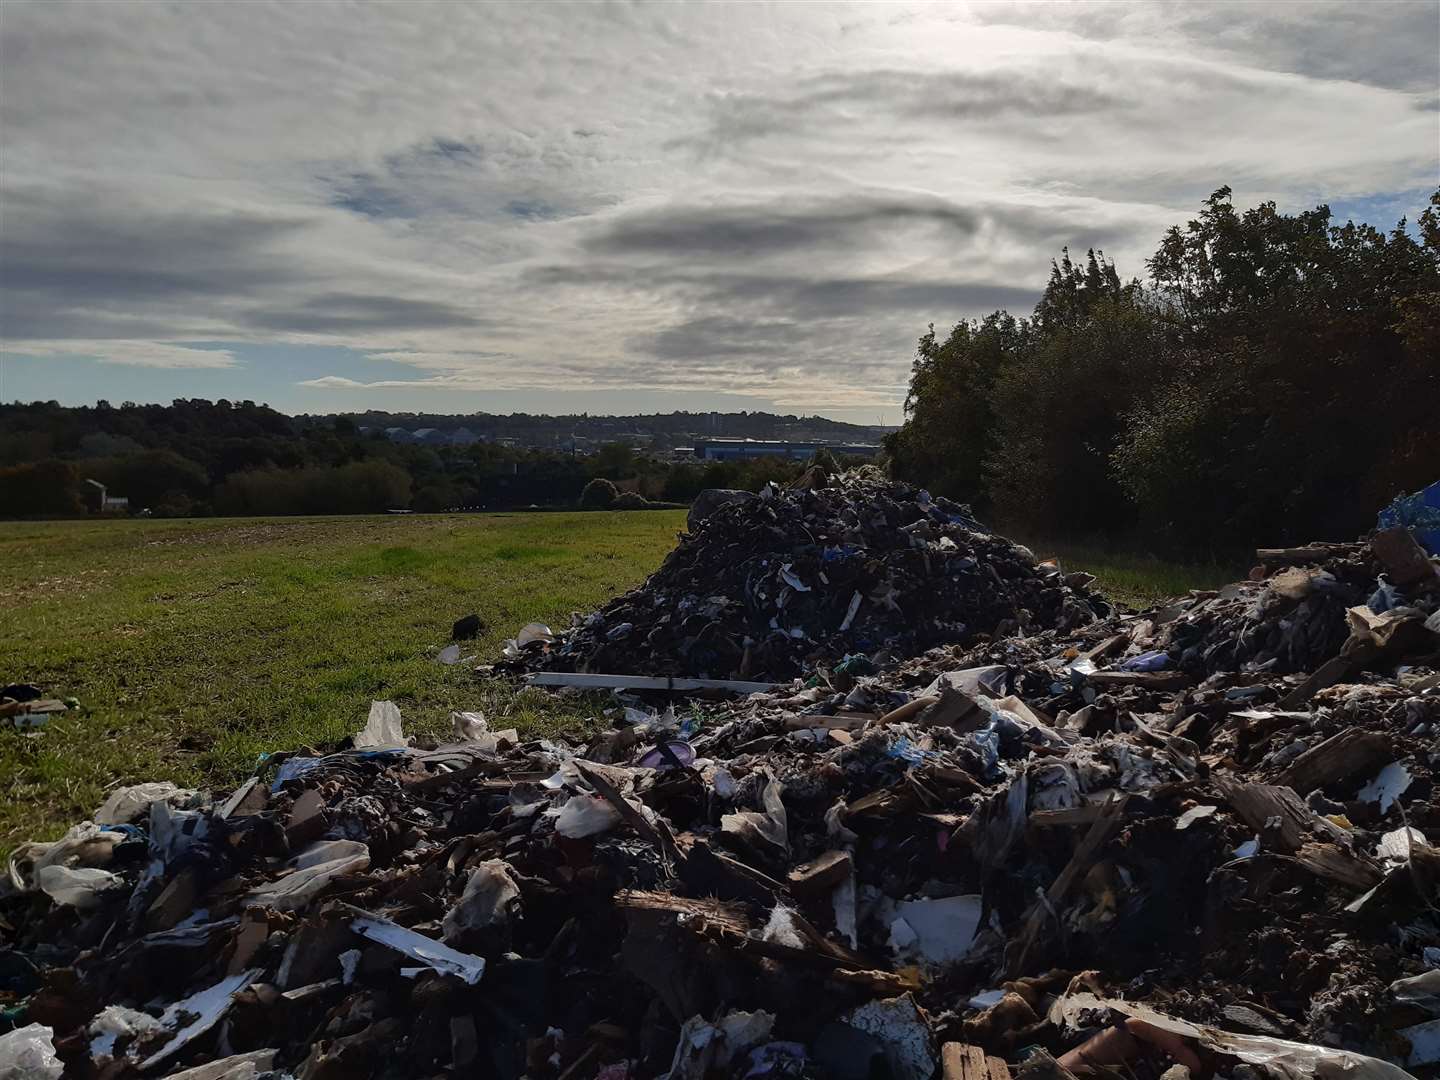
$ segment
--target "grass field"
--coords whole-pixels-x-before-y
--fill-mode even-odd
[[[57,718],[39,735],[0,728],[0,853],[27,838],[49,838],[93,812],[110,786],[160,778],[191,785],[230,785],[251,772],[259,753],[335,741],[360,728],[372,698],[398,702],[408,731],[444,729],[454,709],[482,709],[495,724],[530,731],[576,727],[597,712],[597,701],[559,701],[540,691],[514,691],[475,680],[467,665],[443,666],[433,659],[455,619],[474,610],[488,625],[471,651],[486,660],[528,620],[560,623],[641,581],[671,547],[685,517],[680,510],[636,513],[549,514],[26,523],[0,525],[0,681],[37,681],[57,696],[76,696],[85,708]],[[1061,556],[1067,569],[1091,568],[1115,597],[1135,605],[1231,579],[1234,573],[1037,542],[1037,554]]]
[[[588,609],[641,581],[673,545],[683,511],[628,513],[357,517],[313,519],[11,523],[0,528],[0,679],[38,682],[58,696],[78,696],[85,710],[54,719],[41,735],[0,730],[0,852],[27,838],[49,836],[93,812],[109,784],[166,778],[187,785],[233,782],[251,771],[259,753],[339,739],[361,727],[371,698],[398,702],[408,731],[444,728],[451,710],[480,708],[506,726],[536,727],[581,721],[583,710],[560,708],[542,691],[503,694],[479,684],[466,665],[444,666],[433,658],[457,617],[476,611],[488,625],[471,651],[488,660],[528,620],[566,623],[572,609]]]

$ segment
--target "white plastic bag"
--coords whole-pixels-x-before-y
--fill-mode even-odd
[[[616,827],[621,822],[621,815],[610,803],[599,797],[574,794],[562,807],[556,820],[556,829],[562,836],[575,839],[606,832]]]
[[[41,868],[36,875],[37,887],[56,903],[75,907],[84,910],[96,907],[101,903],[101,894],[121,883],[122,879],[118,875],[96,868],[73,868],[57,865],[50,865]]]
[[[353,743],[356,749],[393,748],[403,747],[407,744],[402,728],[399,707],[390,701],[373,701],[365,727],[354,736]]]
[[[95,812],[93,819],[97,824],[104,825],[128,824],[147,814],[152,803],[162,799],[169,801],[176,797],[187,798],[195,793],[190,790],[182,789],[169,781],[144,783],[118,789],[112,793]]]
[[[363,842],[339,839],[318,841],[294,857],[289,864],[293,872],[275,881],[261,885],[246,896],[246,904],[268,907],[278,911],[299,911],[338,878],[357,874],[368,868],[370,861],[368,846]]]
[[[59,841],[40,843],[33,842],[20,845],[12,852],[9,862],[9,873],[13,885],[19,892],[32,891],[38,887],[36,879],[40,870],[48,866],[87,867],[103,867],[111,862],[114,847],[128,839],[124,833],[105,830],[90,821],[73,826]]]
[[[52,1028],[38,1023],[20,1028],[0,1037],[0,1080],[59,1080],[65,1070],[55,1053]]]
[[[459,943],[467,930],[477,930],[508,923],[513,910],[520,898],[520,890],[511,873],[509,865],[502,860],[486,860],[473,869],[460,900],[443,918],[443,939],[452,944]]]

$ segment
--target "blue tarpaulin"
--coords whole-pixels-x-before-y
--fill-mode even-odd
[[[1398,497],[1378,515],[1378,525],[1382,528],[1405,526],[1412,530],[1418,542],[1432,555],[1440,554],[1440,480],[1413,494]]]

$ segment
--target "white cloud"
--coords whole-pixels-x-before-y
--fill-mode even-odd
[[[12,351],[22,355],[96,359],[103,363],[138,367],[172,369],[216,369],[235,367],[236,359],[231,350],[188,347],[163,342],[130,340],[82,340],[42,341],[18,342]]]
[[[1434,5],[876,5],[678,6],[376,4],[106,5],[10,0],[0,32],[0,117],[6,164],[0,179],[0,333],[11,351],[177,367],[231,365],[229,352],[185,348],[183,341],[344,346],[416,369],[416,379],[368,379],[359,367],[302,383],[324,389],[660,389],[748,394],[790,406],[898,410],[915,339],[930,320],[942,325],[1001,306],[1026,311],[1060,245],[1103,247],[1134,275],[1166,226],[1187,219],[1212,188],[1230,183],[1240,204],[1272,198],[1289,207],[1408,191],[1433,183],[1440,166],[1434,107],[1440,72],[1433,46],[1440,17]]]

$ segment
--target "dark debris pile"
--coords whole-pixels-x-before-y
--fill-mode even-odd
[[[1388,1080],[1438,1074],[1440,1035],[1440,569],[1405,574],[1384,535],[1256,573],[1256,581],[1155,609],[941,647],[862,672],[854,664],[819,668],[768,692],[726,701],[617,701],[609,728],[582,746],[491,730],[479,714],[457,713],[451,740],[406,739],[395,706],[379,701],[351,746],[324,757],[276,754],[237,791],[212,797],[159,784],[120,790],[62,841],[17,850],[0,910],[0,988],[12,1033],[0,1036],[0,1076],[301,1078],[470,1076],[572,1080],[804,1077],[982,1080],[1077,1077]],[[1231,670],[1207,670],[1224,626],[1259,628]],[[1375,600],[1343,610],[1344,637],[1332,641],[1331,577]],[[899,545],[877,560],[894,574],[919,549]],[[1303,637],[1310,652],[1276,650],[1287,632]],[[1386,581],[1350,576],[1373,557]],[[4,1071],[23,1052],[30,1072]]]
[[[791,678],[854,653],[904,658],[941,643],[974,641],[978,636],[1075,627],[1111,610],[1104,601],[1085,590],[1088,574],[1066,577],[1005,538],[984,532],[965,507],[864,470],[843,475],[827,486],[784,490],[772,485],[757,497],[739,493],[696,523],[648,581],[554,636],[536,633],[514,643],[496,670],[512,673],[540,670],[691,676],[755,680]]]

